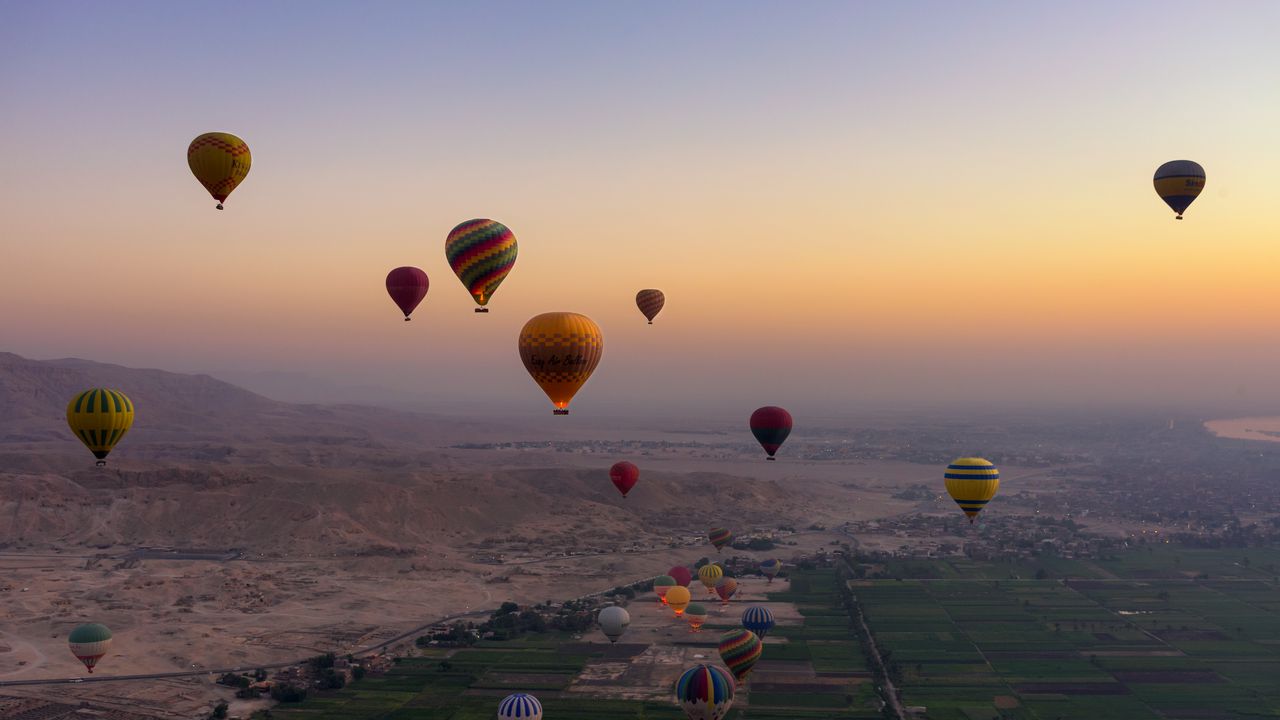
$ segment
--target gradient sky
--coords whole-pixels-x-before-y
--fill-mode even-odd
[[[69,356],[185,371],[294,371],[339,385],[375,385],[442,400],[507,404],[515,412],[551,409],[519,364],[514,337],[528,316],[555,309],[587,313],[605,329],[605,358],[574,410],[746,408],[773,402],[803,413],[936,404],[1109,403],[1280,404],[1280,179],[1280,4],[1272,2],[909,2],[109,3],[4,1],[0,42],[0,349],[40,358]],[[522,254],[487,315],[479,317],[443,258],[443,238],[455,223],[490,216],[515,230]],[[253,171],[220,213],[185,167],[186,144],[211,129],[238,133],[253,148]],[[1160,162],[1187,157],[1206,166],[1207,189],[1179,223],[1154,194],[1150,176]],[[431,292],[412,323],[403,323],[381,286],[387,269],[418,264],[432,277]],[[652,328],[632,304],[640,287],[663,288],[669,304]]]

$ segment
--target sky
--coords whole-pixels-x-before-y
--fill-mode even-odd
[[[1280,4],[1269,2],[798,2],[432,2],[113,3],[1,1],[0,61],[0,350],[241,377],[284,372],[334,399],[397,396],[523,412],[551,410],[516,355],[516,332],[531,315],[560,309],[591,315],[605,333],[604,361],[572,406],[579,413],[734,411],[775,403],[801,413],[883,408],[1149,404],[1280,409],[1280,231],[1274,171],[1280,164]],[[497,218],[517,234],[521,255],[483,317],[445,263],[443,239],[458,221]],[[209,130],[237,133],[253,149],[253,170],[220,213],[184,165],[189,140]],[[1187,157],[1207,168],[1207,188],[1179,222],[1154,193],[1150,177],[1159,163]],[[402,264],[424,268],[432,288],[411,323],[404,323],[382,287],[386,271]],[[668,305],[649,327],[633,304],[636,290],[662,288]]]

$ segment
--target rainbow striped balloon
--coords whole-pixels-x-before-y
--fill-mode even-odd
[[[518,252],[517,240],[511,230],[501,223],[487,219],[474,219],[459,224],[448,235],[445,246],[446,256],[451,267],[478,305],[477,312],[486,312],[485,307],[498,287],[513,268]]]
[[[723,661],[739,682],[744,682],[761,656],[763,647],[759,637],[754,633],[742,628],[724,633],[721,637],[718,648]]]
[[[729,530],[725,528],[712,528],[708,533],[708,539],[718,551],[732,541],[733,537],[733,533]]]
[[[542,720],[543,710],[539,701],[532,695],[524,693],[515,693],[504,698],[499,705],[498,714],[499,720]]]
[[[723,668],[707,664],[699,664],[686,670],[676,682],[674,690],[676,699],[691,720],[722,720],[727,714],[733,702],[735,687],[734,681]]]
[[[964,457],[956,460],[948,466],[944,474],[946,489],[952,498],[973,523],[977,515],[995,495],[999,487],[999,470],[992,463],[982,458]]]

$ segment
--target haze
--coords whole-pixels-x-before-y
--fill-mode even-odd
[[[402,398],[530,413],[550,411],[515,355],[516,331],[529,316],[553,309],[587,313],[605,330],[605,360],[573,406],[578,414],[785,405],[798,415],[874,406],[1146,403],[1253,410],[1280,401],[1274,375],[1277,260],[1274,168],[1279,166],[1280,6],[1273,3],[882,4],[859,3],[541,4],[101,4],[7,2],[0,32],[0,268],[0,337],[6,350],[37,358],[71,357],[212,374],[310,399]],[[520,239],[520,260],[482,318],[444,262],[443,238],[454,223],[485,216],[507,223]],[[221,213],[188,173],[183,152],[193,136],[212,129],[238,133],[253,148],[254,170]],[[1179,223],[1152,192],[1151,173],[1160,162],[1190,157],[1207,168],[1207,190]],[[411,324],[403,323],[381,287],[387,269],[409,263],[427,270],[433,286]],[[643,286],[664,289],[668,306],[650,328],[632,300]]]

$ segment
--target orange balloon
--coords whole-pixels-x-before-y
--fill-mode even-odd
[[[675,611],[676,616],[680,616],[691,601],[691,594],[687,587],[677,585],[670,588],[667,592],[665,599],[666,604]]]
[[[570,401],[589,378],[599,362],[603,351],[603,337],[598,325],[585,315],[568,312],[552,312],[538,315],[529,320],[520,331],[518,342],[519,354],[528,372],[557,408],[553,414],[567,415]]]

